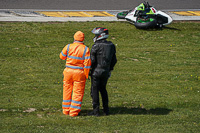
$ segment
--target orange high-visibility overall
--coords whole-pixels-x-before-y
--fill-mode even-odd
[[[64,77],[63,82],[63,103],[62,101],[63,114],[69,115],[73,117],[73,116],[77,116],[80,111],[81,111],[81,107],[84,94],[86,78],[87,80],[89,73],[91,65],[90,54],[89,48],[84,45],[82,41],[83,39],[78,39],[74,36],[75,41],[74,42],[73,44],[69,44],[65,46],[60,54],[60,58],[64,60],[66,59],[66,67],[63,72]],[[73,90],[73,95],[72,93]]]

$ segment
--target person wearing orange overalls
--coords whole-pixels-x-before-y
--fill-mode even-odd
[[[63,72],[64,77],[63,82],[63,100],[62,104],[63,114],[68,115],[73,117],[78,115],[81,110],[81,107],[84,94],[86,80],[88,77],[91,65],[90,52],[88,47],[84,45],[83,40],[84,42],[84,33],[80,31],[77,31],[74,35],[74,42],[65,46],[60,54],[60,59],[65,60],[66,60],[66,67]]]

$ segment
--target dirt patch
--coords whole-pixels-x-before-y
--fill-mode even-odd
[[[0,112],[5,112],[9,110],[6,109],[0,109]]]
[[[38,109],[32,108],[27,108],[29,109],[22,111],[24,112],[28,112],[28,113],[36,111]]]

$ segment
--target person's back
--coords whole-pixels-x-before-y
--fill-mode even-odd
[[[96,68],[92,70],[94,71],[98,71],[97,72],[93,74],[99,75],[99,76],[105,72],[106,73],[107,73],[112,70],[113,70],[113,68],[116,62],[116,57],[115,55],[116,51],[115,46],[112,42],[105,40],[98,40],[100,41],[96,41],[92,48],[91,53],[92,58],[91,56],[93,63],[92,61],[92,68]],[[95,60],[92,59],[96,58]],[[96,54],[93,54],[94,53]]]
[[[80,31],[79,31],[74,34],[74,42],[71,44],[66,45],[63,49],[60,54],[60,58],[63,60],[66,60],[66,67],[63,72],[64,77],[63,80],[63,103],[62,101],[63,114],[72,116],[73,117],[78,115],[81,110],[82,102],[84,94],[86,78],[88,78],[88,76],[90,69],[91,64],[89,48],[85,46],[83,42],[84,38],[84,34]]]
[[[81,43],[74,41],[74,43],[73,44],[69,44],[66,46],[67,58],[68,56],[66,63],[66,67],[73,68],[74,68],[74,67],[83,69],[84,67],[84,62],[86,53],[88,49],[88,47],[87,47],[82,43]]]
[[[92,33],[95,34],[94,41],[95,42],[92,47],[91,52],[91,60],[92,64],[91,69],[91,96],[93,100],[93,111],[88,115],[92,115],[99,116],[99,104],[100,106],[99,99],[99,92],[101,93],[103,105],[103,109],[106,116],[107,115],[109,114],[108,100],[108,96],[106,88],[106,85],[111,72],[117,61],[115,53],[116,53],[115,45],[111,42],[106,40],[108,37],[108,31],[106,28],[100,27],[98,27],[93,29]]]

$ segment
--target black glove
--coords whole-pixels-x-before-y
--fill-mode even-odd
[[[109,71],[109,75],[108,78],[112,77],[111,76],[111,72],[113,71]]]

